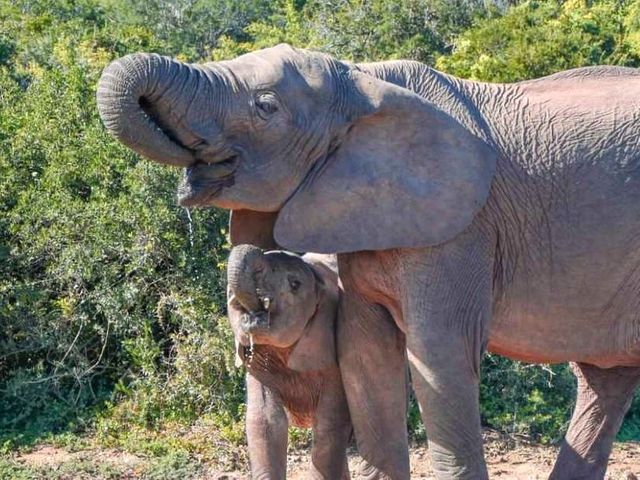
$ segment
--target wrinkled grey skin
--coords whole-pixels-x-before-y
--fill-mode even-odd
[[[336,258],[328,255],[311,255],[300,257],[281,251],[264,252],[255,246],[239,245],[232,250],[228,265],[228,313],[236,341],[238,358],[247,368],[247,406],[246,427],[252,478],[274,480],[286,478],[288,424],[312,428],[314,437],[309,478],[326,480],[349,479],[346,449],[352,431],[346,398],[338,368],[335,335],[339,296]]]
[[[402,390],[400,355],[386,353],[380,345],[390,332],[372,319],[391,315],[396,331],[404,333],[414,389],[421,406],[437,478],[487,479],[482,447],[478,401],[479,363],[485,349],[521,360],[536,362],[573,362],[578,376],[578,403],[551,478],[603,478],[613,438],[640,378],[640,244],[640,77],[637,70],[613,67],[580,68],[536,80],[507,85],[472,82],[448,76],[416,62],[399,61],[353,65],[319,54],[281,46],[210,65],[189,67],[160,57],[140,55],[119,60],[106,69],[98,89],[99,110],[107,128],[126,144],[155,161],[187,167],[178,195],[183,205],[232,208],[231,236],[255,244],[274,243],[293,251],[337,252],[344,291],[338,335],[338,356],[359,450],[378,470],[369,478],[409,479],[404,426],[396,393]]]

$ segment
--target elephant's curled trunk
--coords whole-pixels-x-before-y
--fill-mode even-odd
[[[266,268],[266,264],[263,253],[261,249],[252,245],[239,245],[233,249],[229,258],[227,275],[229,288],[237,301],[246,309],[251,312],[260,311],[263,307],[257,292],[256,277],[260,272],[260,270]]]
[[[97,91],[97,103],[100,115],[108,131],[125,144],[137,152],[157,162],[182,167],[192,165],[195,161],[193,152],[172,139],[150,115],[145,107],[151,106],[169,99],[174,102],[166,106],[165,111],[179,110],[175,114],[185,114],[179,111],[181,104],[177,101],[181,91],[196,89],[198,80],[193,67],[156,54],[133,54],[114,61],[105,69],[99,81]]]

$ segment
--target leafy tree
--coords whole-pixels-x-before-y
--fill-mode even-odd
[[[132,2],[128,0],[110,0],[108,4],[119,22],[133,26],[148,25],[154,36],[163,41],[168,47],[164,53],[192,60],[205,56],[208,51],[217,46],[219,37],[222,35],[239,40],[247,39],[247,35],[244,30],[248,24],[268,17],[272,8],[272,2],[261,0],[249,0],[243,1],[223,0],[137,0]]]
[[[456,0],[452,2],[439,0],[412,0],[401,2],[390,0],[375,0],[363,2],[352,0],[339,0],[321,1],[317,0],[307,5],[313,13],[311,24],[317,38],[316,43],[337,56],[360,61],[368,61],[395,58],[408,58],[433,63],[434,57],[447,51],[455,34],[469,26],[474,18],[486,12],[484,2],[473,0]]]
[[[137,50],[163,50],[168,44],[145,26],[114,23],[107,8],[95,1],[72,0],[61,2],[0,2],[0,37],[6,47],[0,73],[0,314],[0,436],[17,439],[78,424],[87,408],[109,399],[136,398],[129,421],[156,424],[173,417],[187,421],[208,410],[231,420],[237,419],[243,396],[241,374],[232,368],[232,340],[224,319],[223,260],[226,255],[226,213],[212,209],[189,213],[177,206],[173,195],[178,173],[146,162],[108,136],[100,123],[95,103],[95,85],[103,68],[114,58]]]
[[[213,52],[213,59],[226,58],[258,48],[264,48],[283,42],[289,43],[296,47],[317,49],[345,59],[356,61],[369,61],[396,58],[410,58],[432,63],[436,56],[449,51],[453,37],[471,24],[474,18],[483,16],[497,8],[479,0],[458,0],[451,2],[440,0],[412,0],[405,2],[390,0],[370,0],[366,1],[348,0],[311,0],[302,4],[293,0],[281,0],[274,8],[270,16],[250,24],[244,30],[246,37],[237,41],[227,36],[222,38]]]
[[[640,59],[639,6],[639,2],[595,1],[572,0],[565,2],[541,1],[531,0],[510,9],[503,15],[498,14],[482,20],[458,37],[452,55],[440,57],[437,63],[438,68],[466,78],[497,82],[514,81],[538,77],[573,67],[602,64],[637,66]]]

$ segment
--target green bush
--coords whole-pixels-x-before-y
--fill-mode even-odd
[[[636,1],[595,1],[573,0],[562,2],[529,0],[502,13],[496,12],[484,19],[480,19],[473,27],[464,32],[455,40],[452,54],[438,59],[436,67],[465,78],[497,82],[509,82],[539,77],[563,70],[588,65],[609,64],[638,66],[640,61],[640,3]]]
[[[32,436],[83,426],[90,408],[109,399],[140,399],[139,409],[147,416],[181,417],[186,421],[207,410],[237,413],[242,399],[242,376],[229,365],[232,346],[224,317],[223,264],[226,253],[226,213],[209,209],[190,213],[176,206],[174,191],[178,173],[141,160],[107,135],[99,120],[95,104],[95,85],[103,67],[111,60],[132,51],[164,49],[163,41],[142,25],[112,24],[110,13],[97,2],[24,2],[0,3],[0,38],[7,39],[9,57],[0,68],[0,266],[0,313],[3,334],[0,338],[0,437],[28,441]]]
[[[480,388],[481,404],[481,414],[483,423],[509,433],[525,435],[534,440],[538,440],[546,443],[560,440],[568,425],[573,401],[575,396],[575,378],[566,365],[544,366],[514,362],[499,356],[488,354],[483,361],[483,381]]]

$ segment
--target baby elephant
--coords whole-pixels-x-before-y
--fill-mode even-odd
[[[228,311],[236,342],[237,360],[246,366],[248,398],[246,428],[253,479],[282,479],[286,478],[288,424],[313,428],[313,441],[310,479],[349,479],[345,450],[351,434],[351,426],[346,399],[336,359],[335,331],[339,294],[335,257],[323,255],[306,255],[301,257],[281,251],[264,252],[250,245],[239,245],[232,250],[228,265]]]

